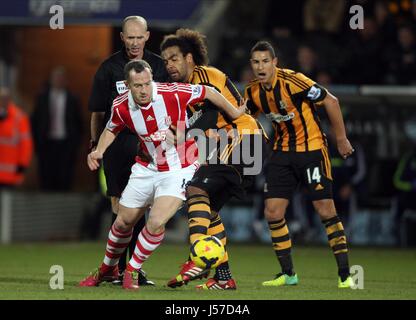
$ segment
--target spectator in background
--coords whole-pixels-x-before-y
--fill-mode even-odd
[[[416,26],[416,0],[413,0],[412,3],[411,16],[410,21],[415,28]]]
[[[354,84],[379,84],[385,69],[382,65],[381,54],[383,52],[382,39],[380,38],[378,26],[373,17],[364,17],[364,28],[356,30],[352,33],[352,37],[346,47],[347,47],[350,54],[343,73],[347,81]]]
[[[245,85],[247,84],[255,78],[255,77],[250,66],[246,66],[244,67],[243,67],[240,73],[239,82]]]
[[[416,134],[416,118],[414,117],[406,122],[404,127],[406,135],[410,141],[409,150],[403,154],[396,169],[393,180],[394,185],[397,190],[397,200],[398,200],[395,214],[396,236],[399,237],[400,226],[400,222],[403,216],[404,212],[408,209],[416,211]]]
[[[270,37],[279,39],[286,38],[291,38],[295,36],[299,35],[303,33],[303,1],[286,1],[282,7],[282,2],[276,1],[269,1],[268,6],[266,12],[267,13],[265,18],[266,24],[266,35]],[[258,6],[258,1],[254,6],[254,7]]]
[[[298,47],[297,54],[297,70],[305,75],[310,78],[315,78],[317,77],[318,69],[318,61],[316,52],[310,46],[304,45],[302,45]]]
[[[297,50],[297,65],[296,69],[300,72],[307,76],[307,77],[317,79],[318,83],[320,83],[325,86],[326,86],[332,83],[332,78],[331,74],[327,71],[319,64],[318,59],[318,55],[316,51],[311,47],[307,45],[300,45]]]
[[[268,10],[266,1],[261,1],[263,5],[259,5],[258,0],[248,0],[244,1],[236,0],[231,0],[228,7],[226,16],[229,23],[230,29],[236,26],[239,31],[243,33],[261,32],[265,27],[265,23],[267,23],[267,19],[264,18],[267,14]],[[225,31],[230,33],[230,30]]]
[[[404,21],[409,19],[411,17],[414,4],[411,3],[415,1],[409,0],[387,0],[387,7],[389,11],[396,19],[399,23],[403,23]]]
[[[329,1],[325,0],[307,0],[304,5],[304,27],[305,31],[310,32],[324,33],[331,34],[337,34],[340,30],[341,23],[344,19],[345,4],[345,0],[333,0]]]
[[[388,9],[387,4],[384,0],[380,0],[375,2],[373,12],[374,10],[374,17],[380,31],[383,36],[384,46],[390,46],[396,42],[397,32],[397,27],[393,16]]]
[[[317,82],[321,84],[325,87],[326,87],[332,84],[333,83],[333,79],[331,74],[327,71],[323,70],[320,70],[317,74],[316,76]]]
[[[35,147],[38,157],[38,168],[39,172],[41,189],[47,191],[69,191],[72,185],[78,148],[82,134],[82,119],[79,100],[67,88],[66,70],[61,66],[53,69],[50,76],[50,83],[48,88],[37,97],[34,111],[32,115],[32,125]]]
[[[395,49],[390,51],[390,53],[386,59],[389,65],[388,72],[388,76],[394,84],[409,85],[416,82],[416,42],[414,29],[409,25],[405,25],[398,28],[398,44]]]
[[[24,172],[29,165],[32,158],[33,147],[29,120],[26,114],[17,106],[13,103],[10,97],[10,90],[6,87],[0,86],[0,188],[17,186],[22,183],[24,176]]]

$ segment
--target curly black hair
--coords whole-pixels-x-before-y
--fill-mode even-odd
[[[160,50],[163,51],[169,47],[178,46],[180,50],[184,56],[190,52],[196,65],[207,65],[209,61],[208,56],[208,50],[206,44],[206,36],[195,30],[182,28],[177,30],[175,34],[172,34],[165,36],[160,46]]]

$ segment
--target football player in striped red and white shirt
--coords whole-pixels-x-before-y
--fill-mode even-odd
[[[122,95],[114,101],[112,113],[106,128],[115,135],[126,127],[137,134],[140,138],[140,147],[146,154],[150,155],[151,159],[145,159],[137,158],[136,161],[149,169],[155,171],[171,171],[187,167],[196,161],[197,154],[193,157],[187,159],[183,151],[189,148],[194,147],[195,143],[193,140],[186,141],[184,150],[178,146],[168,146],[166,140],[166,135],[167,131],[171,125],[176,126],[178,122],[186,123],[186,110],[182,107],[201,101],[205,94],[205,88],[201,86],[188,86],[183,84],[159,83],[152,82],[150,85],[152,90],[152,101],[142,106],[136,104],[131,92],[129,91]],[[136,111],[140,108],[140,112]]]
[[[123,281],[123,289],[138,289],[138,271],[150,255],[160,244],[164,236],[165,225],[180,207],[185,199],[185,186],[192,178],[198,166],[197,146],[194,140],[188,140],[176,145],[168,143],[166,136],[171,136],[170,127],[178,127],[178,124],[187,122],[186,107],[207,99],[223,111],[233,120],[245,113],[245,105],[236,108],[218,92],[213,88],[202,85],[157,83],[153,81],[151,67],[143,60],[129,62],[124,68],[129,90],[114,100],[111,117],[100,137],[96,150],[90,153],[87,158],[88,165],[91,170],[97,169],[105,151],[122,129],[127,127],[141,138],[141,147],[150,155],[149,159],[137,158],[128,183],[121,196],[118,216],[110,230],[104,260],[99,269],[80,282],[79,286],[98,286],[101,282],[118,275],[117,266],[120,257],[130,241],[133,227],[151,205],[149,217],[145,226],[139,235],[134,253],[128,264]]]

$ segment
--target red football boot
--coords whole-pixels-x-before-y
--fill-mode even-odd
[[[229,279],[227,282],[222,284],[218,282],[219,281],[213,278],[211,278],[204,284],[196,286],[197,289],[202,290],[236,290],[237,288],[235,281],[233,279]]]
[[[139,288],[139,273],[136,271],[128,271],[126,270],[124,274],[123,282],[122,286],[124,289],[131,290],[138,290]]]
[[[117,279],[118,279],[118,268],[117,266],[110,270],[106,273],[101,273],[99,268],[96,269],[87,276],[84,280],[80,281],[78,286],[83,287],[90,287],[99,286],[100,283],[105,282],[111,282]]]
[[[179,273],[176,277],[170,280],[167,285],[172,288],[179,287],[183,285],[188,283],[190,281],[197,279],[207,278],[209,274],[210,270],[211,269],[203,269],[196,266],[193,261],[188,260],[188,261],[183,264]]]

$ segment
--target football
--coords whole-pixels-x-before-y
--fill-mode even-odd
[[[209,236],[205,235],[195,240],[191,246],[191,250],[190,256],[195,265],[201,268],[206,269],[216,268],[220,264],[224,257],[225,253],[224,247],[219,239],[214,236]]]

